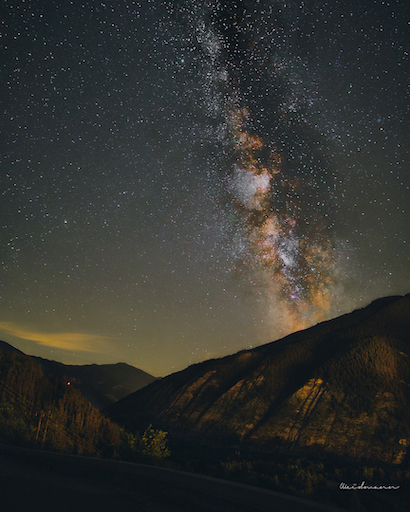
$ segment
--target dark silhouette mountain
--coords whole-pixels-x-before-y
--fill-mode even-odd
[[[226,444],[296,451],[325,452],[335,455],[371,459],[397,464],[404,460],[410,440],[410,295],[382,298],[361,309],[288,336],[278,341],[222,358],[206,361],[161,379],[109,406],[105,411],[113,420],[131,430],[140,429],[150,423],[186,439],[225,440]]]
[[[53,374],[56,377],[62,378],[64,381],[69,382],[80,390],[87,400],[95,406],[101,409],[118,400],[153,382],[156,378],[141,370],[125,363],[108,364],[100,365],[95,364],[87,365],[67,365],[53,361],[37,357],[33,357],[41,366],[44,372]]]
[[[26,355],[23,352],[9,344],[5,342],[1,341],[0,342],[0,348],[3,352],[7,353],[14,352],[18,353],[22,355]]]
[[[39,363],[42,369],[45,374],[51,374],[55,377],[79,389],[85,398],[92,404],[100,409],[153,382],[157,379],[149,374],[139,369],[125,363],[99,365],[95,364],[87,365],[68,365],[34,356],[29,356]],[[22,354],[24,353],[5,342],[0,341],[0,348],[5,352],[15,352]]]

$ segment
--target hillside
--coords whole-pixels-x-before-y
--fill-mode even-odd
[[[288,336],[278,341],[230,356],[201,363],[157,381],[108,407],[105,411],[113,420],[131,429],[140,429],[149,423],[167,430],[172,434],[192,438],[224,441],[229,445],[276,449],[287,452],[312,451],[353,458],[370,459],[391,464],[400,464],[405,458],[410,440],[410,295],[380,299],[361,309]]]
[[[0,442],[4,444],[72,453],[112,457],[120,449],[129,444],[127,435],[120,427],[104,417],[98,409],[93,406],[81,395],[80,391],[49,375],[44,375],[41,366],[32,358],[16,351],[3,351],[0,347]]]
[[[68,365],[61,363],[34,356],[30,357],[39,363],[42,369],[45,374],[50,374],[66,383],[68,382],[72,385],[80,390],[90,403],[101,409],[156,380],[153,376],[139,369],[125,363],[99,365],[95,364],[87,365]],[[15,352],[21,354],[24,353],[5,342],[0,341],[0,348],[5,352]]]

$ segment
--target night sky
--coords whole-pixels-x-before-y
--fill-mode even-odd
[[[410,292],[409,238],[410,170],[409,146],[410,6],[406,0],[317,1],[251,0],[240,2],[198,1],[61,2],[5,0],[1,7],[1,203],[0,338],[31,354],[71,364],[126,362],[160,377],[197,362],[267,343],[294,331],[363,306],[379,297]]]

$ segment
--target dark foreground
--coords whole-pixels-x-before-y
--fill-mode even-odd
[[[341,510],[320,504],[270,491],[217,479],[178,471],[150,466],[44,452],[0,445],[0,491],[1,509],[8,512],[32,511],[51,512],[112,512],[113,510],[143,512],[192,512],[196,511],[247,512],[259,511],[274,512],[315,512],[336,512]]]

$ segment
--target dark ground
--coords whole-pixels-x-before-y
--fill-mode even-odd
[[[0,496],[1,510],[8,512],[106,512],[118,511],[153,512],[247,512],[259,511],[274,512],[312,512],[317,511],[328,512],[340,510],[312,502],[265,490],[212,478],[171,470],[149,466],[43,452],[0,445]]]

